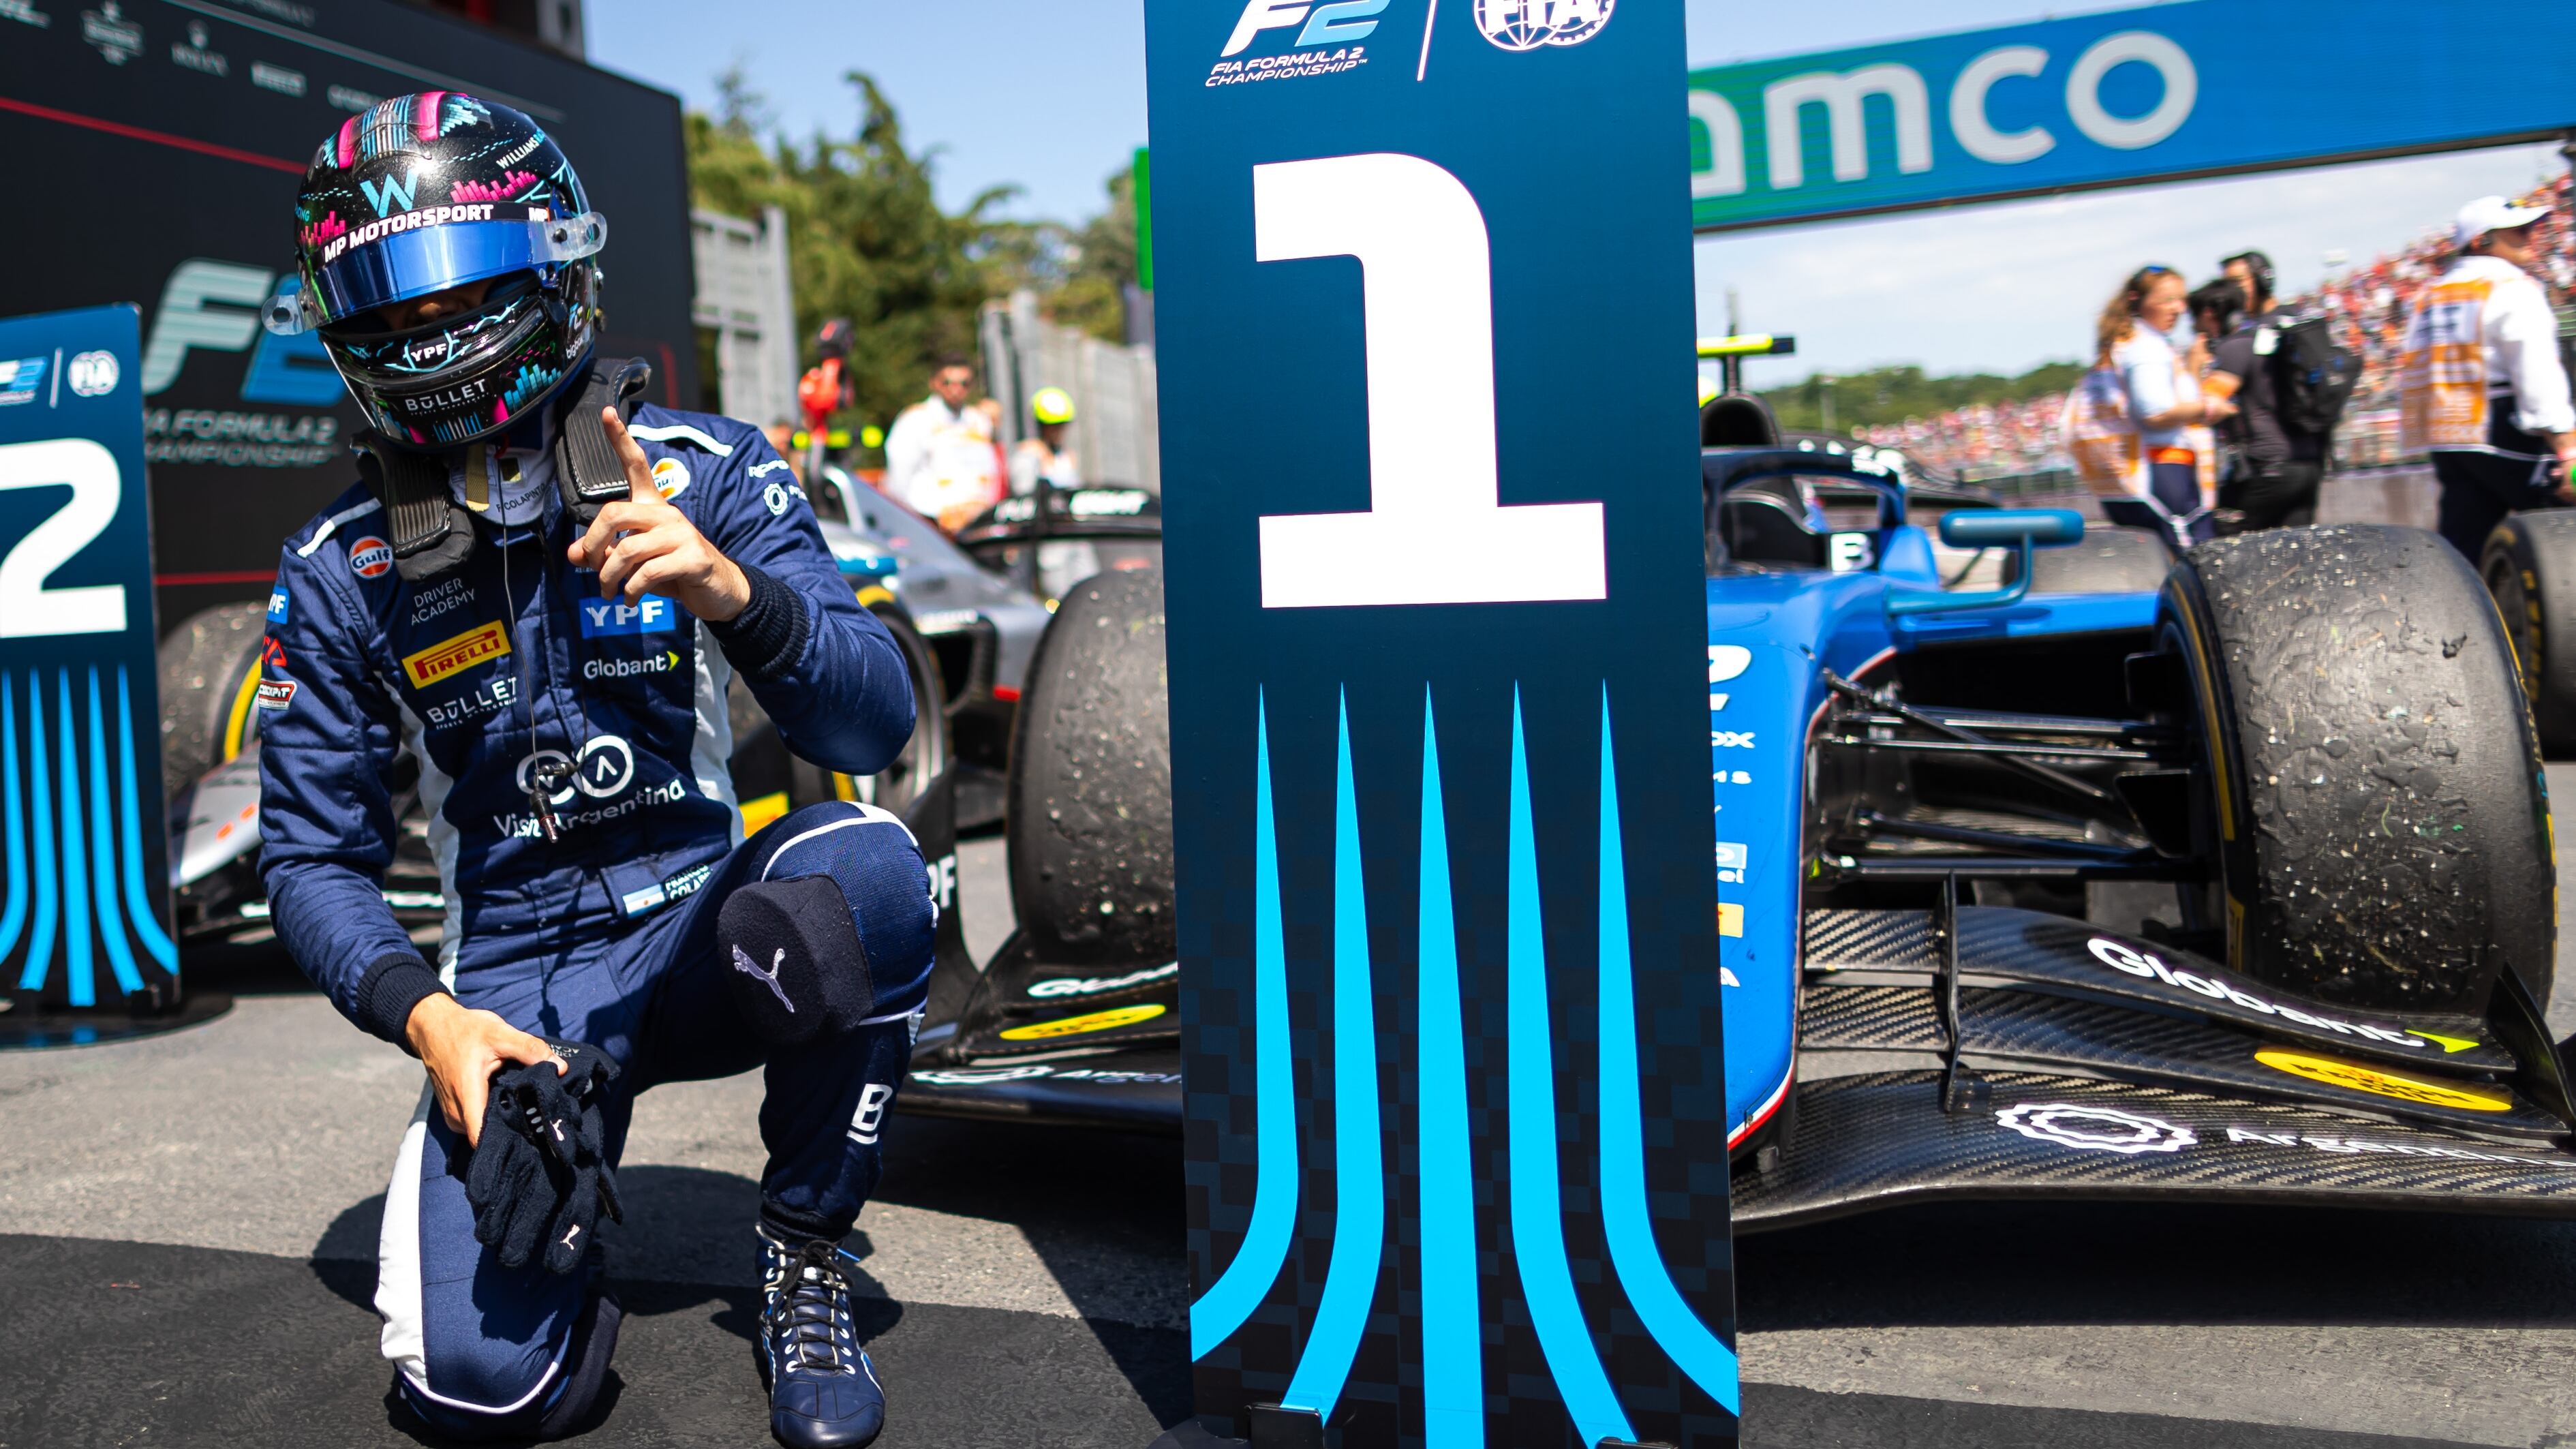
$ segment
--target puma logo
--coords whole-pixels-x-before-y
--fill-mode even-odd
[[[769,967],[765,971],[737,945],[731,948],[733,963],[736,969],[764,981],[778,998],[787,1011],[793,1014],[796,1008],[778,981],[777,972],[783,965],[785,952],[783,948],[778,948]]]

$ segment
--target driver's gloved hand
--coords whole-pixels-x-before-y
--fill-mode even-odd
[[[557,1274],[574,1272],[589,1248],[600,1210],[623,1221],[612,1170],[605,1161],[603,1107],[617,1068],[600,1051],[584,1043],[547,1039],[568,1069],[559,1074],[553,1061],[506,1067],[493,1080],[479,1144],[473,1151],[467,1179],[467,1198],[475,1210],[475,1238],[493,1249],[504,1267],[523,1267],[543,1244],[544,1267]]]

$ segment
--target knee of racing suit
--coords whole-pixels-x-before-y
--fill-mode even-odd
[[[920,1007],[935,950],[938,907],[928,867],[911,832],[893,813],[859,802],[835,802],[795,811],[768,832],[777,843],[765,847],[756,879],[733,890],[719,910],[719,932],[736,1005],[760,1036],[775,1044],[792,1044],[903,1019]]]

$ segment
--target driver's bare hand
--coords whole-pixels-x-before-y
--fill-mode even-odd
[[[603,410],[603,424],[630,482],[630,500],[606,504],[583,537],[569,546],[568,559],[577,568],[597,570],[601,596],[636,603],[648,592],[673,598],[694,615],[718,624],[735,618],[749,602],[750,586],[741,569],[715,548],[679,509],[661,495],[644,455],[612,408]]]
[[[441,1113],[450,1128],[463,1134],[470,1147],[479,1143],[492,1076],[506,1064],[528,1065],[552,1060],[560,1074],[568,1068],[543,1040],[512,1026],[493,1012],[462,1007],[453,997],[441,994],[427,997],[415,1006],[406,1023],[406,1038],[428,1072]]]

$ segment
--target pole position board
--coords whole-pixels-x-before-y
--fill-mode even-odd
[[[149,509],[144,481],[138,323],[134,308],[111,306],[0,321],[0,985],[13,1007],[76,1008],[122,1004],[154,1010],[176,1004],[179,962],[171,934],[163,811]]]
[[[1737,1399],[1712,824],[1708,811],[1700,499],[1688,402],[1692,349],[1685,136],[1670,107],[1685,74],[1677,0],[1536,4],[1419,0],[1147,0],[1171,694],[1187,1106],[1192,1358],[1202,1421],[1261,1443],[1464,1446],[1733,1443]]]

